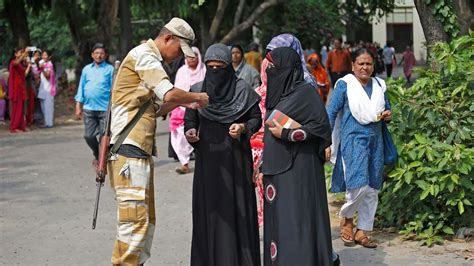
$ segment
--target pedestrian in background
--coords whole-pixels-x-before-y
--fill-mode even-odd
[[[0,125],[5,125],[5,120],[6,102],[6,93],[8,88],[7,87],[5,80],[0,75]]]
[[[171,144],[173,149],[176,153],[181,166],[175,169],[178,174],[185,174],[190,172],[189,166],[188,166],[193,148],[187,141],[184,132],[184,120],[185,108],[180,106],[173,110],[170,115],[169,126],[171,134]],[[191,47],[196,57],[186,57],[184,66],[180,67],[177,72],[175,82],[175,87],[189,92],[191,86],[203,80],[206,72],[206,68],[201,59],[201,55],[199,49],[196,47]]]
[[[93,62],[85,66],[82,70],[79,86],[75,97],[76,103],[75,114],[77,119],[83,119],[84,123],[84,139],[92,151],[94,158],[92,162],[94,168],[96,167],[99,155],[99,142],[98,137],[104,133],[106,114],[110,97],[110,91],[112,87],[114,67],[106,61],[107,53],[105,46],[100,43],[96,43],[92,49],[91,55]]]
[[[339,78],[343,77],[348,74],[351,70],[351,56],[350,52],[346,49],[342,48],[342,38],[338,38],[334,40],[334,49],[329,52],[328,57],[326,63],[326,67],[330,75],[332,88],[334,88],[336,82]]]
[[[232,59],[232,64],[236,74],[238,78],[240,78],[247,82],[251,87],[253,90],[260,85],[260,76],[258,71],[250,65],[246,63],[244,57],[243,48],[239,45],[231,45]]]
[[[35,103],[36,98],[37,94],[37,90],[35,86],[35,84],[36,86],[34,74],[35,76],[35,65],[36,65],[34,60],[39,60],[40,52],[41,51],[37,50],[33,51],[33,57],[30,59],[31,69],[27,75],[26,76],[26,81],[27,97],[25,109],[27,127],[31,128],[31,125],[32,127],[34,121]]]
[[[259,52],[259,47],[257,43],[253,42],[249,44],[249,50],[244,56],[245,60],[248,64],[252,66],[258,71],[260,71],[260,69],[262,61],[262,57]]]
[[[42,51],[40,49],[36,49],[33,54],[32,61],[31,59],[33,82],[32,80],[34,95],[35,93],[33,115],[33,120],[38,127],[39,127],[44,124],[44,117],[41,108],[40,99],[37,97],[41,83],[41,73],[40,64]]]
[[[13,133],[17,133],[23,131],[30,131],[26,124],[25,111],[25,101],[27,100],[26,81],[26,75],[31,71],[31,63],[27,59],[29,51],[28,49],[18,48],[14,48],[13,55],[9,65],[9,72],[8,97],[10,109],[10,131]]]
[[[384,160],[384,148],[382,136],[382,120],[391,121],[390,105],[386,96],[386,86],[384,81],[376,77],[371,79],[371,75],[374,70],[374,57],[370,51],[365,48],[360,48],[354,53],[352,68],[354,74],[349,74],[339,80],[336,85],[328,107],[329,122],[333,131],[333,145],[326,150],[326,155],[335,165],[332,176],[331,187],[332,192],[346,192],[346,203],[342,206],[339,214],[341,218],[341,239],[345,245],[351,245],[355,242],[367,248],[374,248],[378,245],[367,236],[367,232],[372,231],[378,200],[378,192],[382,189]],[[354,235],[353,228],[353,218],[358,212],[357,227]]]
[[[395,51],[395,49],[392,45],[390,41],[386,43],[386,45],[383,50],[383,59],[385,64],[386,74],[387,78],[391,77],[392,75],[393,66],[396,64]]]
[[[321,60],[320,61],[323,66],[324,68],[327,60],[327,58],[329,51],[328,50],[329,45],[325,44],[323,44],[320,51],[321,56]]]
[[[54,98],[56,94],[56,79],[54,66],[51,60],[51,52],[44,50],[42,53],[42,60],[40,63],[40,67],[41,71],[40,78],[41,79],[38,94],[38,99],[39,99],[44,118],[44,124],[42,127],[46,128],[50,128],[54,126]]]
[[[412,51],[410,45],[406,46],[406,49],[403,54],[402,58],[400,62],[400,65],[403,65],[403,71],[407,81],[407,83],[411,82],[412,70],[413,68],[416,64],[416,59],[413,52]]]
[[[260,96],[261,99],[259,103],[259,106],[261,113],[262,124],[257,132],[253,134],[250,140],[251,141],[251,145],[253,161],[253,166],[255,170],[259,168],[262,162],[262,157],[264,145],[263,141],[265,125],[264,124],[266,113],[265,105],[267,89],[267,77],[266,70],[268,66],[268,59],[263,59],[261,66],[261,70],[260,74],[261,80],[261,85],[255,89],[256,93]],[[263,225],[264,204],[264,192],[262,176],[264,175],[260,174],[254,179],[255,184],[258,203],[257,209],[258,219],[258,225],[261,226]]]
[[[330,88],[330,81],[326,72],[319,59],[319,56],[315,53],[309,55],[307,59],[307,64],[308,62],[310,72],[315,78],[317,82],[317,89],[322,99],[324,104],[326,104],[326,103]]]

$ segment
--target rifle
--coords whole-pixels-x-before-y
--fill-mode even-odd
[[[112,94],[112,87],[110,93],[110,99],[108,105],[106,116],[106,120],[104,133],[100,139],[99,154],[99,158],[97,167],[96,172],[96,185],[97,189],[95,203],[94,208],[92,225],[92,229],[95,229],[97,220],[98,211],[100,196],[101,189],[104,184],[107,173],[107,163],[109,151],[109,147],[111,138],[110,135],[111,110]],[[113,80],[112,84],[114,84],[117,72],[120,65],[120,61],[115,61],[114,70]]]

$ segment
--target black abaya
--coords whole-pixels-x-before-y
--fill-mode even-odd
[[[302,125],[300,129],[283,129],[281,139],[277,138],[266,128],[264,138],[264,147],[262,171],[264,175],[265,201],[264,210],[264,265],[274,265],[327,266],[332,265],[332,243],[323,164],[325,159],[324,151],[331,143],[331,133],[327,115],[322,100],[314,87],[303,81],[301,65],[299,63],[299,56],[291,48],[277,48],[271,52],[271,56],[266,58],[270,58],[276,67],[267,71],[268,84],[267,91],[267,100],[266,104],[268,117],[275,108],[287,115]]]
[[[323,151],[330,143],[328,139],[324,139],[324,135],[313,135],[307,127],[312,123],[304,117],[305,109],[321,112],[322,127],[319,129],[330,131],[323,105],[319,96],[310,85],[297,89],[288,98],[298,98],[299,105],[294,105],[292,99],[286,99],[280,102],[275,108],[288,115],[303,125],[302,129],[308,134],[306,140],[299,142],[276,139],[267,129],[265,133],[265,146],[263,166],[265,194],[264,217],[264,265],[300,265],[304,266],[321,265],[332,265],[332,243],[323,164]],[[270,154],[283,154],[277,151],[284,147],[285,152],[290,156],[287,163],[276,158],[269,160]],[[274,149],[279,143],[282,147]],[[287,156],[279,156],[284,160]],[[320,103],[322,108],[316,108]],[[310,104],[311,99],[315,101]]]
[[[252,107],[233,123],[244,123],[246,130],[238,139],[233,139],[229,134],[229,128],[232,123],[222,123],[210,120],[201,115],[198,111],[187,109],[185,115],[185,131],[194,128],[199,130],[199,142],[194,143],[196,159],[193,187],[193,228],[191,258],[191,266],[237,266],[260,265],[259,238],[257,219],[256,202],[254,186],[252,182],[253,165],[249,138],[261,127],[261,114],[257,102]]]

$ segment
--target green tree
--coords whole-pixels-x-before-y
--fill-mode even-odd
[[[259,19],[257,25],[260,31],[260,37],[263,44],[268,43],[273,36],[282,33],[291,33],[298,37],[303,44],[307,48],[311,47],[316,48],[323,42],[328,41],[334,36],[342,34],[344,27],[339,14],[340,6],[337,1],[317,0],[311,1],[291,1],[286,4],[269,11],[267,15]]]
[[[28,16],[29,18],[28,22],[29,24],[31,40],[31,44],[45,50],[45,49],[50,50],[53,54],[54,61],[61,61],[66,67],[71,68],[75,66],[75,62],[74,51],[70,34],[67,25],[63,23],[48,10],[45,10],[35,15],[30,11]]]
[[[474,8],[470,0],[457,0],[453,1],[447,0],[415,0],[414,2],[419,16],[427,43],[428,51],[428,55],[430,55],[434,44],[438,42],[447,42],[460,35],[467,35],[474,25]]]
[[[30,44],[30,37],[27,19],[27,15],[26,8],[24,0],[3,0],[3,16],[7,18],[9,26],[13,35],[14,40],[13,45],[15,46],[24,47]]]
[[[457,228],[474,226],[474,211],[472,207],[474,200],[474,174],[473,170],[474,160],[474,132],[472,126],[474,122],[474,79],[472,74],[474,70],[474,32],[472,34],[458,38],[449,43],[437,43],[433,48],[433,59],[436,63],[434,69],[429,68],[422,71],[412,87],[404,88],[402,80],[390,84],[390,97],[392,104],[393,119],[390,126],[399,154],[399,160],[395,168],[388,173],[381,196],[378,214],[378,220],[382,226],[394,226],[405,229],[401,232],[419,239],[425,244],[431,245],[442,240],[438,235],[443,234],[452,235]]]

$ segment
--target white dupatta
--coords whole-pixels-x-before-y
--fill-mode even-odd
[[[351,114],[358,123],[362,125],[366,125],[371,123],[380,121],[379,115],[385,110],[385,103],[384,94],[386,90],[386,85],[384,80],[376,77],[372,79],[372,93],[370,99],[362,85],[353,74],[348,74],[337,81],[336,86],[342,80],[346,82],[347,86],[347,95],[349,107]],[[340,122],[342,118],[342,111],[339,111],[337,116],[332,134],[331,157],[331,163],[335,164],[337,156],[337,153],[340,142]]]

